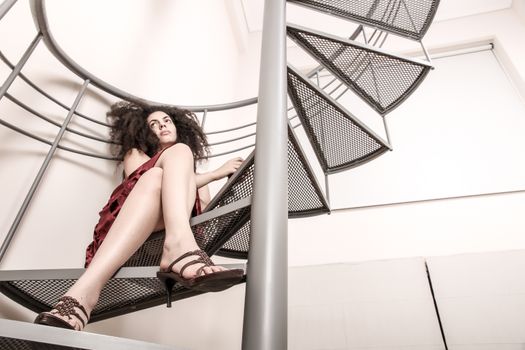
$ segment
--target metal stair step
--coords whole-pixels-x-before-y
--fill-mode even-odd
[[[211,257],[248,219],[250,215],[251,205],[251,196],[247,194],[241,198],[236,198],[221,206],[214,205],[215,208],[208,206],[206,211],[198,216],[194,217],[190,220],[194,236],[200,248],[204,250]],[[151,234],[147,241],[133,254],[123,266],[128,267],[151,266],[159,266],[161,258],[165,235],[165,231],[163,230]],[[216,203],[218,197],[223,197],[227,200],[228,196],[223,195],[214,197]]]
[[[155,275],[159,266],[149,267],[123,267],[117,273],[106,285],[102,291],[99,301],[92,312],[90,322],[94,322],[113,317],[160,305],[166,304],[166,296],[164,287]],[[22,270],[0,271],[0,291],[14,301],[35,312],[49,311],[56,303],[61,296],[71,287],[84,271],[84,269],[55,269],[51,270]],[[176,284],[173,291],[172,301],[188,298],[202,293],[186,289]],[[233,264],[231,265],[222,265],[230,268],[245,268],[244,264]]]
[[[293,130],[289,124],[288,131],[288,179],[289,201],[288,205],[289,217],[301,217],[322,214],[329,211],[325,197],[308,162]],[[211,210],[249,196],[253,195],[254,167],[254,151],[246,159],[242,169],[239,170],[212,200],[208,207]]]
[[[289,2],[356,22],[373,27],[411,39],[417,40],[421,40],[426,33],[436,13],[440,0],[362,0],[358,1],[344,0],[287,0]]]
[[[288,201],[289,218],[296,218],[324,214],[330,211],[328,204],[314,173],[298,141],[293,129],[289,124],[288,131],[288,192],[289,196]],[[222,245],[221,249],[217,251],[217,255],[234,258],[247,259],[249,247],[250,231],[251,233],[249,216],[240,228]],[[248,192],[251,194],[253,190],[253,168],[254,154],[252,153],[248,159],[251,162],[247,172],[241,175],[245,178],[245,182],[250,184]]]
[[[116,350],[173,350],[182,349],[163,345],[128,339],[86,332],[80,332],[17,321],[0,319],[0,349],[5,350],[64,350],[68,349],[75,350],[89,350],[93,349]]]
[[[298,26],[288,24],[287,29],[288,36],[317,60],[321,64],[379,113],[383,115],[391,111],[411,95],[423,80],[432,67],[428,62],[398,56],[379,49],[350,40]]]
[[[336,101],[323,91],[312,83],[296,69],[288,65],[288,94],[292,102],[321,165],[326,174],[348,169],[364,163],[382,154],[391,149],[390,145],[360,121]]]

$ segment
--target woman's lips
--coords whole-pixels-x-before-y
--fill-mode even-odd
[[[168,131],[164,131],[159,134],[162,136],[167,135],[171,133]]]

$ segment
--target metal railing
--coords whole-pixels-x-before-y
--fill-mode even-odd
[[[67,125],[67,121],[74,116],[78,116],[90,122],[110,128],[109,124],[79,112],[63,103],[39,87],[25,75],[21,73],[22,68],[41,41],[45,43],[50,52],[65,66],[75,74],[89,84],[90,88],[97,88],[108,93],[112,96],[139,103],[146,103],[150,105],[171,105],[140,98],[119,89],[107,83],[84,69],[69,57],[60,47],[54,39],[49,27],[44,0],[30,0],[31,7],[36,27],[38,32],[19,62],[15,65],[0,51],[0,58],[12,71],[0,89],[0,100],[5,97],[23,110],[59,128],[59,138],[54,141],[48,140],[6,121],[0,115],[0,124],[10,129],[40,142],[48,144],[51,148],[42,167],[42,174],[39,173],[25,200],[30,201],[51,158],[57,148],[86,156],[115,161],[119,159],[109,154],[99,154],[79,149],[64,146],[59,143],[60,139],[65,131],[96,142],[111,144],[110,140],[102,137],[81,132]],[[9,88],[16,78],[20,78],[31,88],[55,104],[67,111],[66,123],[62,124],[53,121],[42,113],[24,103],[7,92]],[[201,119],[203,128],[210,112],[232,110],[253,105],[258,102],[258,97],[222,104],[203,106],[177,106],[198,113],[202,113]],[[367,37],[365,25],[359,25],[349,39],[357,39],[360,35],[366,44],[375,39],[374,44],[381,46],[385,41],[387,34],[375,28],[371,36]],[[225,145],[255,137],[256,133],[249,130],[243,134],[231,137],[227,136],[219,140],[210,142],[211,147]],[[14,232],[24,214],[28,204],[25,201],[9,232],[8,237],[0,249],[0,261],[1,261]],[[243,129],[256,126],[256,122],[250,122],[225,129],[208,131],[205,133],[212,137],[225,135]],[[255,147],[255,142],[249,142],[234,149],[230,148],[221,152],[215,152],[209,157],[219,157]],[[7,0],[0,5],[0,19],[6,14],[17,1]],[[324,67],[320,66],[307,74],[308,78],[319,81],[319,76]],[[344,83],[340,82],[337,86],[329,91],[327,95],[334,95]],[[325,90],[338,80],[334,77],[321,88]],[[328,174],[325,174],[326,196],[329,197],[328,190]],[[348,91],[347,87],[333,99],[338,99]],[[383,118],[388,143],[389,137],[386,122]],[[299,120],[291,127],[296,128],[302,126]],[[294,114],[288,120],[295,121],[298,114]],[[294,109],[290,106],[288,112]]]
[[[44,0],[30,0],[31,6],[39,35],[50,51],[63,64],[82,79],[91,81],[90,86],[95,87],[107,92],[116,97],[131,101],[153,105],[171,105],[140,98],[121,90],[111,85],[82,68],[65,53],[54,39],[48,25]],[[176,106],[188,109],[196,113],[202,112],[201,120],[205,123],[207,112],[230,110],[256,104],[258,97],[223,104],[202,106]],[[30,86],[50,100],[67,110],[67,106],[45,92],[19,71],[15,72],[13,64],[0,51],[0,59],[13,70],[12,79],[18,76]],[[377,34],[374,45],[379,44],[380,48],[384,43],[388,33],[374,28],[371,36],[367,39],[365,26],[359,25],[349,39],[356,39],[360,34],[365,43],[370,43]],[[209,142],[211,146],[223,145],[255,136],[253,131],[248,133],[230,138],[226,137],[218,141]],[[231,128],[220,130],[205,131],[207,135],[219,135],[256,125],[255,121]],[[252,142],[237,148],[211,154],[211,158],[230,154],[254,147],[256,143]],[[28,107],[13,96],[6,94],[7,98],[30,113],[42,119],[46,120],[42,114]],[[76,153],[103,159],[118,160],[114,157],[87,152],[66,147],[59,147],[65,150]],[[69,127],[67,130],[80,136],[104,143],[111,143],[107,139],[79,132]],[[344,84],[340,81],[328,94],[337,100],[349,91],[347,86],[335,96],[332,95]],[[75,111],[74,114],[95,123],[109,127],[109,124]],[[308,77],[319,81],[319,73],[325,69],[321,65],[307,74]],[[2,17],[16,1],[4,1],[0,13]],[[4,121],[3,125],[21,133],[19,128]],[[338,79],[334,77],[321,88],[325,90]],[[50,143],[35,135],[26,135],[42,142]],[[292,126],[296,128],[300,126],[300,121]],[[289,119],[294,120],[298,114],[294,114]],[[4,95],[0,89],[0,98]],[[54,123],[46,119],[58,127],[58,123]],[[384,34],[383,40],[378,40]],[[294,109],[290,106],[289,110]],[[8,86],[6,83],[6,91]]]

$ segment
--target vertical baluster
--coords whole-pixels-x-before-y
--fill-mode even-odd
[[[328,206],[328,208],[331,208],[330,198],[330,194],[329,179],[328,174],[325,173],[325,195]],[[327,214],[331,214],[331,210],[330,212]]]
[[[391,143],[389,131],[385,116],[384,115],[380,116],[382,117],[385,131],[387,140],[389,147],[391,147]]]
[[[38,33],[35,38],[26,50],[20,60],[14,68],[4,83],[0,88],[0,100],[1,100],[15,79],[18,75],[38,44],[42,37],[41,33]]]
[[[6,0],[0,4],[0,21],[4,16],[11,8],[16,2],[18,0]]]
[[[421,40],[419,40],[420,46],[421,46],[424,53],[427,61],[430,63],[431,63],[431,59],[429,54],[426,48]]]
[[[203,115],[201,123],[201,129],[204,130],[206,120],[208,111],[208,109],[204,109]]]

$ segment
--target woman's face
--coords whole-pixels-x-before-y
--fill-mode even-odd
[[[156,111],[147,116],[147,123],[149,127],[155,134],[158,138],[160,142],[161,148],[171,145],[175,143],[177,138],[176,127],[171,118],[164,112],[160,111]]]

